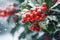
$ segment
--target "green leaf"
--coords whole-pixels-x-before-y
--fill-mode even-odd
[[[56,17],[58,18],[58,22],[60,22],[60,17]]]
[[[44,28],[41,30],[45,29],[46,31],[47,27],[46,19],[45,19],[38,24],[42,27]]]
[[[21,25],[18,23],[16,23],[16,26],[12,29],[10,33],[11,33],[13,36],[16,31],[17,30],[18,30]]]
[[[45,0],[45,1],[47,4],[47,8],[49,9],[52,5],[53,4],[52,0]]]
[[[10,22],[12,17],[14,16],[12,15],[10,15],[7,20],[8,24]]]
[[[42,5],[43,2],[45,2],[45,0],[37,0],[38,2],[38,4],[35,0],[31,0],[31,1],[35,6],[37,4]]]
[[[20,8],[22,12],[23,9],[28,9],[33,8],[29,5],[27,4],[22,4]]]
[[[25,1],[23,0],[17,0],[21,3]]]
[[[38,0],[38,2],[41,6],[44,1],[45,3],[45,0]]]
[[[51,24],[47,24],[50,26],[46,28],[48,29],[47,30],[50,32],[54,32],[55,31],[55,27]]]
[[[51,11],[60,13],[60,10],[56,9],[48,9]]]
[[[28,28],[29,23],[27,22],[21,26],[25,27],[26,31]]]
[[[55,32],[56,28],[57,21],[56,23],[54,20],[50,20],[47,28],[48,32],[51,33]]]

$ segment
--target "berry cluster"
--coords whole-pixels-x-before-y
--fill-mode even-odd
[[[43,27],[39,26],[40,25],[36,22],[31,26],[33,27],[28,27],[29,30],[34,31],[38,31],[36,32],[41,31],[39,30]]]
[[[6,9],[1,9],[0,12],[0,18],[2,16],[3,17],[8,16],[12,13],[14,9],[12,8],[8,10]]]
[[[45,18],[45,14],[42,12],[47,10],[46,5],[48,4],[44,3],[43,2],[42,6],[39,6],[37,3],[35,7],[30,9],[31,10],[24,9],[23,12],[22,17],[22,21],[23,23],[31,21],[29,22],[33,22],[37,20],[37,21],[41,21]]]
[[[0,11],[0,17],[10,16],[8,15],[12,14],[13,11],[16,10],[17,4],[13,3],[15,4],[10,4],[12,3],[8,4],[6,10],[5,8],[1,8]],[[11,8],[11,6],[12,6],[12,7]]]

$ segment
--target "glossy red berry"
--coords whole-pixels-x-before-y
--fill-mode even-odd
[[[26,19],[26,15],[24,15],[26,14],[22,15],[22,19]]]
[[[41,14],[41,17],[44,18],[45,16],[45,14]]]
[[[48,4],[44,3],[43,2],[42,7],[46,7],[47,5]]]
[[[38,20],[38,21],[42,21],[43,19],[41,16]]]
[[[22,23],[25,23],[26,21],[27,20],[23,20],[22,18]]]
[[[27,15],[26,13],[26,17],[30,17],[30,16],[29,12]]]
[[[28,16],[27,21],[30,21],[32,19],[29,17]]]
[[[5,15],[8,16],[9,16],[9,10],[6,10]]]
[[[28,26],[28,29],[31,30],[31,28],[32,27]]]
[[[44,11],[46,10],[46,7],[41,7],[41,10]]]
[[[36,30],[38,33],[40,30],[40,28],[37,27]]]
[[[1,17],[5,17],[5,13],[3,12],[1,12],[0,15]]]
[[[32,18],[31,21],[32,23],[34,20],[34,18]]]
[[[55,3],[59,0],[53,0],[53,3]]]
[[[37,21],[40,17],[38,16],[36,16]]]

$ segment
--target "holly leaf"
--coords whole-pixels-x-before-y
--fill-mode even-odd
[[[56,9],[50,9],[52,8],[48,9],[51,11],[60,13],[60,10]]]
[[[36,0],[38,1],[34,0],[31,0],[31,1],[35,6],[37,4],[42,5],[43,2],[45,2],[45,0]]]
[[[47,5],[48,10],[52,5],[53,4],[52,0],[48,0],[50,1],[46,0],[44,1],[48,4]]]
[[[25,3],[23,3],[20,7],[21,10],[26,9],[28,9],[32,8],[29,4],[28,6],[28,2],[27,4]]]
[[[26,23],[22,25],[27,31],[28,27],[29,23],[27,21]]]
[[[25,1],[23,0],[17,0],[21,3]]]
[[[18,39],[20,40],[21,38],[25,38],[27,34],[28,35],[30,33],[32,33],[32,31],[28,30],[23,31],[19,36]]]
[[[48,24],[48,25],[47,29],[49,33],[51,33],[55,32],[56,28],[57,22],[53,21],[55,20],[50,20]]]
[[[19,23],[16,23],[16,26],[12,29],[10,33],[11,33],[13,36],[16,31],[17,30],[19,29],[20,25]]]

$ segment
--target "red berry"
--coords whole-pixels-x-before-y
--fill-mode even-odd
[[[30,18],[31,20],[29,21],[33,22],[35,19],[31,14]]]
[[[34,27],[32,26],[33,27],[28,27],[29,30],[34,31]]]
[[[41,9],[38,9],[37,12],[41,12]]]
[[[42,19],[44,16],[45,18],[45,14],[41,14]]]
[[[31,30],[31,27],[28,27],[29,30]]]
[[[30,11],[31,12],[36,11],[36,9],[35,8],[31,8]]]
[[[37,16],[39,14],[36,12],[35,11],[34,16]]]
[[[37,21],[40,17],[38,16],[36,16]]]
[[[0,16],[5,17],[5,13],[3,11],[2,13],[1,11]]]
[[[47,5],[48,4],[44,3],[43,2],[42,7],[46,7]]]
[[[22,19],[26,19],[26,15],[24,13],[22,16]]]
[[[32,28],[32,30],[36,29],[33,27],[35,26],[30,27]]]
[[[35,30],[38,32],[41,30],[39,28]]]
[[[34,20],[34,18],[32,18],[31,21],[32,23]]]
[[[29,12],[27,15],[26,13],[26,17],[30,17],[30,16]]]
[[[26,21],[27,20],[22,20],[22,23],[25,23]]]
[[[9,15],[9,11],[7,9],[5,15],[8,16]]]
[[[38,21],[42,21],[43,19],[41,16],[38,20]]]
[[[44,11],[46,10],[46,7],[41,7],[41,10]]]
[[[53,0],[53,3],[55,3],[59,0]]]
[[[27,19],[27,21],[30,21],[31,20],[29,16]]]
[[[34,12],[30,12],[33,14],[35,14],[35,11],[32,11]]]

